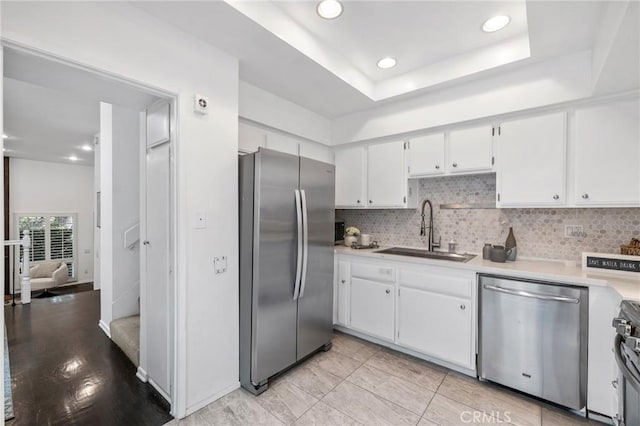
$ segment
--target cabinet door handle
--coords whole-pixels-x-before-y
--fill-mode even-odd
[[[357,200],[357,203],[360,204],[361,202],[361,200]]]
[[[390,289],[386,289],[386,294],[390,294],[391,292],[391,290]]]
[[[559,195],[557,194],[556,193],[553,197],[554,200],[558,200],[559,199]]]
[[[583,199],[588,199],[589,197],[590,196],[586,193],[585,192],[582,196]]]
[[[465,310],[466,308],[467,307],[463,304],[461,304],[460,307],[461,310]]]
[[[458,164],[457,163],[453,163],[452,165],[454,168],[458,166]]]
[[[369,203],[373,203],[373,201],[371,200],[369,200]]]
[[[435,165],[435,169],[439,169],[441,167],[439,165]]]
[[[344,280],[341,280],[341,283],[344,284],[346,283],[346,280],[342,279]]]

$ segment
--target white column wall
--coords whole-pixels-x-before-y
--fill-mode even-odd
[[[238,63],[237,59],[158,20],[129,4],[118,2],[2,2],[2,36],[7,41],[30,47],[176,94],[178,98],[176,160],[177,210],[175,214],[177,233],[177,264],[174,272],[177,276],[177,382],[178,398],[173,411],[180,418],[238,387],[238,286],[237,140],[238,124]],[[193,97],[196,92],[209,97],[210,113],[204,116],[193,113]],[[214,256],[228,255],[228,268],[226,273],[215,276],[212,263]],[[195,229],[194,214],[199,211],[207,212],[207,229]]]

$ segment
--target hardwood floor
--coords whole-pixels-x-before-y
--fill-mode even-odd
[[[336,332],[331,352],[320,353],[273,381],[267,391],[256,397],[243,390],[239,389],[180,421],[173,420],[170,424],[189,425],[377,425],[457,425],[504,424],[550,426],[567,426],[597,424],[535,400],[448,370],[430,363]]]
[[[136,369],[126,356],[98,327],[100,304],[98,291],[85,291],[41,299],[32,299],[31,305],[5,306],[5,317],[10,355],[15,419],[6,424],[15,425],[161,425],[172,419],[167,403],[147,384],[140,382],[135,375]]]

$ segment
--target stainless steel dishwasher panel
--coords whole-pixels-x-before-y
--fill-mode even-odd
[[[576,410],[581,410],[586,406],[587,364],[588,290],[586,288],[504,278],[492,276],[480,276],[479,280],[481,303],[480,317],[479,370],[480,377]]]

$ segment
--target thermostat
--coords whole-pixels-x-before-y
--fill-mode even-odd
[[[203,114],[207,114],[209,109],[209,102],[207,97],[203,95],[199,94],[195,94],[194,99],[194,111],[197,113]]]

